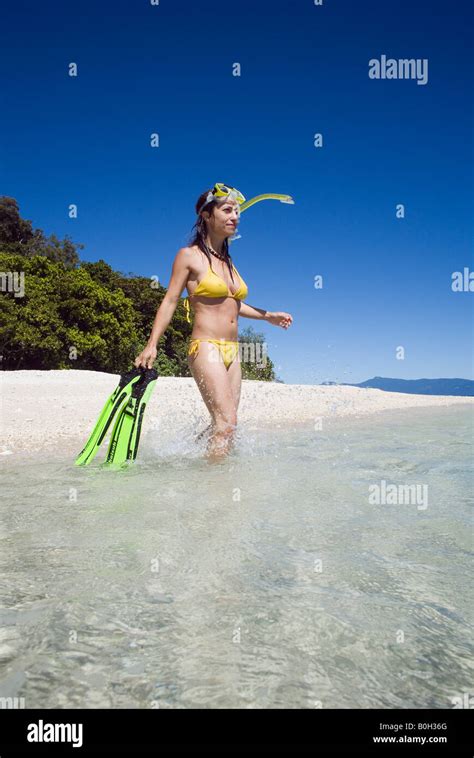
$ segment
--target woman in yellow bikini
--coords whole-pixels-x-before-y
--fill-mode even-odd
[[[265,321],[286,329],[292,324],[292,315],[282,312],[270,312],[242,303],[248,293],[248,288],[235,267],[229,253],[228,238],[234,236],[240,217],[240,210],[245,198],[236,189],[217,183],[213,189],[202,194],[196,204],[197,219],[195,236],[188,246],[179,250],[173,263],[172,275],[167,292],[157,312],[147,345],[135,361],[135,367],[151,368],[156,358],[158,341],[170,323],[184,288],[189,292],[185,303],[188,321],[190,321],[190,300],[194,310],[194,324],[188,351],[189,367],[212,418],[208,454],[210,459],[215,460],[227,454],[231,447],[237,422],[237,412],[240,399],[241,379],[237,322],[239,316]]]

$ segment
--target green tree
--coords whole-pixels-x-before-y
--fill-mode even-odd
[[[260,333],[256,333],[251,326],[250,326],[240,332],[238,338],[240,343],[242,376],[245,379],[251,379],[263,381],[275,381],[274,365],[267,354],[265,336]]]
[[[3,369],[52,369],[79,368],[121,373],[129,365],[140,345],[133,305],[121,290],[111,291],[99,285],[83,270],[70,270],[62,263],[54,262],[43,256],[25,257],[0,253],[0,271],[19,271],[25,274],[25,294],[18,298],[11,292],[3,293],[0,314],[0,351]]]
[[[21,218],[17,201],[13,198],[2,196],[0,200],[0,252],[10,253],[30,257],[41,255],[55,261],[62,262],[66,267],[73,268],[79,263],[78,249],[83,249],[84,245],[75,243],[66,235],[64,240],[60,240],[53,234],[47,239],[41,229],[33,229],[31,221]]]
[[[136,320],[136,328],[140,338],[140,351],[147,342],[156,313],[166,293],[166,289],[153,279],[131,274],[127,276],[114,271],[108,264],[101,260],[96,263],[82,263],[80,267],[85,269],[95,281],[109,288],[120,289],[123,293],[133,304]],[[156,366],[160,374],[166,376],[191,376],[187,360],[187,340],[192,330],[191,326],[186,320],[186,313],[181,302],[177,308],[169,325],[158,344],[158,352]]]
[[[120,282],[123,276],[118,272],[114,271],[111,266],[102,259],[96,262],[90,262],[82,261],[79,266],[86,271],[95,282],[109,289],[116,289],[120,288]]]

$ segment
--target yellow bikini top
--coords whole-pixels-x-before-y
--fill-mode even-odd
[[[232,265],[233,270],[240,279],[241,284],[236,292],[232,294],[224,280],[215,273],[209,264],[209,266],[205,276],[198,284],[195,291],[184,300],[184,306],[186,310],[186,317],[188,322],[191,323],[190,314],[190,305],[189,296],[202,296],[213,298],[231,297],[237,300],[244,300],[248,293],[248,287],[237,272],[236,268]]]

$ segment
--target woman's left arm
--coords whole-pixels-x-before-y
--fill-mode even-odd
[[[240,305],[239,315],[243,317],[260,320],[264,320],[274,325],[283,327],[284,328],[288,328],[291,324],[293,319],[289,313],[283,312],[271,312],[251,306],[242,302]]]
[[[241,303],[239,313],[240,316],[259,320],[268,320],[268,317],[272,314],[268,312],[268,311],[251,306],[242,302]]]

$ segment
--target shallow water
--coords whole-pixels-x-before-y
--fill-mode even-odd
[[[452,708],[452,698],[471,690],[471,542],[473,409],[470,405],[385,412],[364,418],[324,420],[324,430],[315,430],[313,424],[267,429],[241,429],[235,450],[227,460],[213,466],[202,459],[202,449],[189,437],[183,443],[180,430],[160,430],[143,439],[139,461],[131,468],[112,472],[95,463],[79,470],[66,458],[3,462],[1,551],[3,567],[0,651],[2,696],[23,697],[25,708],[410,708]],[[427,485],[428,502],[370,504],[369,486],[382,482]]]

